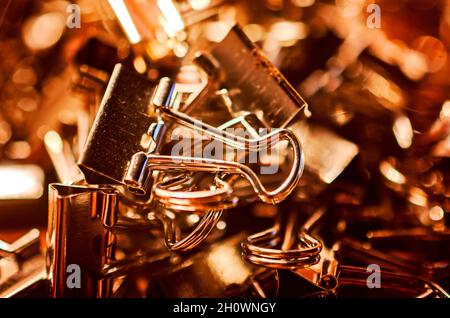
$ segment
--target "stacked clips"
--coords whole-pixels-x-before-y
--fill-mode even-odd
[[[106,179],[110,182],[123,185],[125,190],[129,195],[144,199],[146,206],[156,203],[163,208],[175,212],[193,212],[205,215],[202,221],[194,231],[196,239],[184,241],[182,245],[173,243],[172,226],[165,221],[168,247],[173,250],[187,250],[200,243],[212,229],[223,211],[236,206],[239,196],[227,180],[234,176],[245,179],[251,186],[256,195],[262,201],[273,205],[284,200],[297,185],[302,174],[304,165],[301,144],[294,132],[284,128],[271,129],[266,135],[247,138],[229,133],[225,128],[227,124],[215,127],[188,115],[186,111],[202,107],[202,96],[210,94],[212,83],[200,83],[189,95],[188,99],[181,108],[179,96],[186,93],[180,85],[167,78],[162,78],[156,83],[152,83],[134,74],[121,65],[117,65],[112,75],[108,88],[79,161],[89,183],[96,182],[95,178]],[[163,153],[171,128],[175,124],[207,138],[213,142],[219,142],[230,149],[239,151],[244,154],[266,151],[280,142],[287,141],[292,152],[292,160],[287,178],[272,190],[267,190],[257,174],[248,166],[238,161],[220,159],[201,156],[177,156]],[[197,63],[204,66],[202,72],[205,82],[213,82],[214,78],[205,71],[205,64],[209,65],[208,72],[219,72],[221,69],[211,70],[212,66],[218,63],[212,55],[201,55],[196,58]],[[215,175],[206,189],[196,190],[198,181],[205,174]],[[138,96],[129,96],[127,91],[130,79],[139,87]],[[290,103],[299,111],[306,105],[297,103],[301,98],[290,91],[297,99],[290,98]],[[235,27],[228,37],[239,35],[245,37],[239,28]],[[274,75],[269,73],[269,69],[262,69],[268,79],[276,80]],[[257,130],[241,116],[245,125]],[[248,44],[249,40],[244,38],[241,43]],[[249,52],[255,48],[249,47]],[[173,173],[182,173],[174,176]],[[147,143],[143,145],[144,138]]]
[[[100,278],[103,283],[96,288],[84,291],[85,295],[100,297],[111,295],[111,281],[137,267],[154,264],[170,257],[170,252],[188,252],[199,246],[215,232],[224,213],[240,204],[242,199],[275,205],[285,200],[298,185],[304,169],[304,156],[299,138],[292,130],[285,128],[297,114],[301,116],[307,105],[278,71],[258,50],[236,24],[223,41],[207,52],[199,52],[193,60],[200,78],[199,82],[188,85],[163,77],[156,81],[149,80],[121,64],[116,65],[111,75],[101,103],[78,161],[84,180],[64,185],[52,185],[50,198],[51,212],[49,221],[53,229],[47,243],[55,246],[50,256],[53,296],[74,296],[71,291],[58,286],[63,278],[57,270],[70,262],[75,262],[83,243],[66,240],[66,245],[57,244],[64,236],[80,230],[81,224],[89,225],[90,236],[100,238],[102,256],[97,265],[87,262],[97,274],[89,278],[93,282]],[[269,235],[251,236],[243,247],[251,262],[281,268],[312,265],[318,261],[321,247],[319,242],[307,234],[300,234],[298,243],[283,242],[296,247],[280,253],[257,245],[278,243],[283,230],[277,225]],[[125,252],[126,258],[121,261],[116,258],[121,236],[129,237],[136,230],[147,232],[149,241],[163,239],[167,253],[159,247],[138,253]],[[230,64],[230,58],[226,53],[230,43],[239,48],[244,67]],[[207,105],[216,105],[218,112],[227,113],[229,119],[224,121],[219,114],[212,121],[202,120],[202,114],[207,112]],[[186,143],[182,145],[190,155],[174,153],[180,139]],[[212,146],[216,153],[208,156],[196,150]],[[74,213],[84,206],[85,211],[77,217],[92,218],[76,221]],[[268,161],[275,162],[275,170],[266,175]],[[252,190],[245,196],[241,193],[242,184]],[[57,228],[63,219],[70,220],[65,223],[66,230]],[[241,90],[241,96],[231,96],[230,90]],[[285,174],[282,178],[271,178],[279,170]],[[193,218],[199,220],[186,229],[186,224]],[[261,82],[271,90],[261,89]]]
[[[173,298],[192,297],[275,298],[279,297],[450,298],[450,277],[450,0],[356,1],[141,0],[49,1],[7,1],[1,12],[0,106],[0,297],[60,297],[117,298],[136,297]]]

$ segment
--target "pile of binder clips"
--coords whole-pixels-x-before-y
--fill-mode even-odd
[[[200,0],[146,0],[46,1],[16,0],[1,9],[0,73],[0,148],[1,152],[0,217],[0,297],[388,297],[447,298],[450,287],[450,95],[450,0],[361,1],[278,0],[252,1]]]

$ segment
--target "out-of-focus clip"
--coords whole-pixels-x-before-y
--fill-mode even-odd
[[[40,231],[37,229],[33,229],[28,232],[13,242],[9,243],[0,240],[0,297],[4,298],[24,296],[30,293],[40,283],[45,284],[46,280],[45,263],[44,255],[40,251]]]

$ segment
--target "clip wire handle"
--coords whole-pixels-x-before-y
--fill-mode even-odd
[[[208,212],[212,210],[225,210],[237,206],[238,197],[232,195],[233,190],[229,184],[221,179],[217,176],[214,179],[214,185],[211,190],[196,190],[186,189],[186,186],[192,181],[192,177],[184,175],[180,175],[169,179],[161,181],[155,184],[152,189],[153,193],[153,199],[165,208],[178,212]]]
[[[141,193],[145,192],[145,180],[148,175],[148,171],[172,169],[175,170],[212,172],[217,173],[221,172],[240,175],[248,180],[261,200],[266,203],[276,204],[284,200],[292,191],[297,185],[303,172],[304,166],[304,157],[302,151],[301,145],[294,133],[287,129],[281,129],[256,139],[247,139],[233,135],[227,133],[219,130],[221,139],[225,144],[232,145],[242,149],[260,151],[271,145],[275,139],[279,141],[287,138],[293,149],[293,161],[291,169],[286,179],[276,189],[269,191],[263,185],[255,172],[247,166],[238,162],[207,158],[180,156],[173,156],[139,152],[133,156],[124,179],[125,184]],[[248,147],[245,145],[256,145],[256,147]],[[231,136],[237,140],[230,139]],[[212,136],[216,136],[214,131]]]
[[[322,243],[307,233],[304,228],[299,230],[297,226],[298,221],[295,213],[290,213],[287,220],[281,220],[281,215],[274,226],[264,231],[248,236],[246,240],[241,243],[242,251],[242,256],[248,261],[254,264],[261,266],[278,269],[296,269],[317,264],[320,260],[320,253],[322,249]],[[287,224],[280,224],[285,221]]]
[[[215,227],[217,223],[220,219],[222,215],[221,209],[216,211],[211,211],[207,212],[197,225],[194,230],[190,232],[187,236],[180,240],[177,239],[178,234],[176,230],[176,226],[173,218],[163,216],[161,221],[162,221],[164,228],[166,246],[172,251],[183,252],[189,251],[197,246],[204,241]]]

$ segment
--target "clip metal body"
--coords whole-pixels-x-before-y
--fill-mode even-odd
[[[166,250],[146,248],[143,251],[139,249],[135,252],[127,252],[125,259],[118,259],[115,252],[121,247],[118,238],[122,234],[120,225],[118,211],[119,200],[118,191],[111,187],[77,186],[69,186],[52,183],[49,187],[49,222],[47,236],[47,271],[51,286],[51,297],[112,297],[114,293],[114,279],[145,266],[165,262],[170,255]],[[80,288],[70,288],[67,284],[67,277],[71,273],[66,270],[70,264],[76,264],[81,271],[80,282]],[[131,228],[129,235],[134,235],[137,229]],[[149,223],[146,227],[148,237]],[[127,251],[126,247],[122,252]]]

